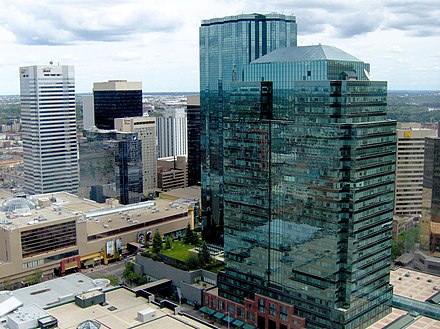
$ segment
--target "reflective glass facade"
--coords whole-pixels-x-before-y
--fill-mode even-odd
[[[440,257],[440,137],[427,137],[425,141],[424,173],[423,182],[423,197],[422,208],[420,244],[421,250],[428,252],[430,256]]]
[[[200,183],[201,179],[200,146],[200,132],[201,128],[200,121],[200,101],[199,96],[189,96],[188,102],[186,110],[187,118],[188,149],[188,185],[192,186]]]
[[[277,14],[262,15],[258,14],[244,15],[232,16],[202,21],[200,29],[200,80],[201,102],[201,162],[202,208],[204,212],[204,237],[209,240],[215,240],[220,237],[223,229],[223,118],[229,115],[229,93],[232,80],[243,80],[244,66],[254,60],[280,47],[297,46],[296,17]]]
[[[135,203],[141,201],[143,194],[142,149],[142,142],[137,137],[137,133],[123,133],[111,131],[85,131],[85,138],[80,139],[80,182],[79,195],[100,202],[104,202],[108,198],[116,198],[123,204]]]
[[[299,58],[286,63],[257,61],[244,69],[244,78],[253,81],[264,79],[268,82],[237,82],[233,84],[230,100],[230,114],[224,121],[224,220],[226,269],[219,277],[219,295],[242,304],[245,298],[253,300],[255,292],[295,306],[295,314],[306,319],[306,328],[364,328],[391,311],[392,289],[389,284],[389,273],[395,173],[395,122],[386,119],[387,90],[386,82],[368,81],[368,65],[341,55],[341,60],[326,58],[306,60]]]
[[[101,129],[114,129],[114,118],[135,117],[143,116],[142,107],[142,89],[139,90],[110,90],[100,91],[94,90],[93,94],[94,96],[94,106],[95,126]]]

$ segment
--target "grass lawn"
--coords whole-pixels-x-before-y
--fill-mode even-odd
[[[172,249],[166,250],[168,249],[162,249],[161,254],[180,260],[184,262],[185,262],[190,252],[189,250],[195,248],[195,246],[193,245],[188,244],[184,244],[183,241],[174,241],[172,244]]]

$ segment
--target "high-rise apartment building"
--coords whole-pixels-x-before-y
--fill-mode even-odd
[[[143,116],[142,94],[142,82],[129,82],[125,80],[111,80],[107,82],[99,82],[93,84],[94,121],[95,126],[100,129],[114,129],[114,118],[135,117]]]
[[[201,168],[202,202],[205,239],[214,240],[220,238],[223,228],[223,205],[224,199],[223,176],[223,118],[229,115],[229,97],[231,82],[243,80],[243,69],[246,64],[280,47],[297,46],[297,28],[295,16],[282,15],[273,13],[268,15],[254,14],[245,14],[207,20],[202,21],[200,29],[200,74],[201,108]]]
[[[158,154],[158,158],[178,156],[187,156],[188,144],[187,140],[188,136],[187,129],[187,116],[184,108],[168,108],[163,112],[163,116],[158,116],[156,120],[157,128]]]
[[[187,97],[187,105],[186,112],[187,116],[188,148],[188,181],[189,187],[200,183],[201,179],[201,149],[200,136],[201,132],[200,111],[200,95],[192,95]]]
[[[397,215],[421,215],[422,211],[422,200],[423,180],[424,160],[425,138],[428,137],[436,136],[436,132],[434,129],[422,128],[420,123],[403,123],[398,122],[396,131],[397,135],[397,150],[396,173],[395,204],[394,213]]]
[[[225,271],[219,274],[218,289],[204,292],[204,305],[260,328],[326,328],[330,329],[365,328],[391,311],[392,288],[389,283],[394,192],[396,138],[394,122],[386,118],[387,94],[386,82],[370,81],[368,64],[334,47],[320,45],[278,49],[244,66],[243,81],[231,84],[230,112],[223,122],[224,214]]]
[[[77,142],[74,70],[73,66],[61,65],[38,65],[20,68],[20,84],[21,106],[22,132],[24,160],[24,168],[25,188],[26,192],[32,194],[62,191],[76,193],[78,186],[78,146]]]
[[[115,127],[117,131],[136,133],[138,138],[142,144],[143,188],[143,193],[145,197],[153,198],[157,185],[157,161],[156,138],[156,121],[155,117],[137,117],[135,118],[119,118],[115,119]]]

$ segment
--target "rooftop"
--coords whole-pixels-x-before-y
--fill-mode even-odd
[[[25,304],[14,312],[8,314],[15,317],[23,313],[39,315],[44,314],[51,315],[57,319],[59,328],[68,329],[74,329],[84,321],[93,321],[99,323],[102,329],[124,329],[132,327],[153,329],[166,328],[180,329],[193,328],[208,329],[208,326],[181,315],[174,315],[173,311],[160,307],[148,302],[146,298],[137,298],[135,293],[123,288],[118,288],[105,291],[106,299],[106,304],[100,305],[93,305],[86,308],[82,308],[74,303],[74,296],[80,294],[84,296],[96,293],[92,290],[99,288],[95,283],[100,280],[93,280],[81,274],[77,273],[14,291],[12,296],[21,300]],[[147,309],[155,311],[154,319],[144,323],[138,320],[138,313]],[[9,328],[5,326],[0,323],[0,328]]]
[[[113,206],[107,204],[97,203],[87,199],[83,199],[71,194],[62,192],[46,195],[37,195],[29,198],[38,206],[31,212],[20,214],[9,215],[0,212],[0,225],[9,229],[21,228],[57,220],[70,219],[78,220],[78,223],[86,223],[88,235],[92,235],[117,229],[130,225],[144,222],[148,222],[171,216],[185,213],[188,211],[186,206],[181,202],[177,203],[169,200],[161,199],[133,204]]]
[[[162,219],[162,218],[186,213],[188,212],[187,207],[175,204],[167,200],[155,199],[157,200],[141,203],[137,208],[135,203],[134,205],[120,206],[108,209],[104,209],[98,212],[92,212],[93,215],[85,214],[88,220],[85,221],[87,226],[87,231],[90,236],[98,233],[102,233],[122,228],[140,223],[144,223]]]
[[[190,187],[182,188],[170,190],[171,191],[163,192],[159,195],[161,196],[170,196],[177,199],[201,200],[201,187],[199,186],[192,186]]]
[[[393,294],[409,298],[420,301],[425,301],[440,291],[440,277],[404,268],[398,268],[400,269],[390,271],[390,283],[394,286]]]
[[[395,308],[392,308],[392,312],[367,328],[368,329],[399,328],[399,329],[402,327],[390,326],[394,321],[398,321],[399,318],[403,317],[409,313],[406,311]],[[404,328],[408,329],[435,329],[439,328],[439,321],[423,316],[419,316],[414,318],[414,322],[413,322],[408,326]]]
[[[234,22],[242,20],[255,20],[255,18],[264,18],[272,20],[282,19],[283,20],[289,20],[295,22],[296,22],[296,17],[292,15],[287,15],[275,13],[265,14],[251,13],[253,14],[245,14],[230,16],[223,17],[219,18],[215,18],[204,20],[202,20],[202,26],[207,25],[223,23],[230,22]]]
[[[130,327],[155,329],[164,328],[183,329],[196,327],[202,329],[207,329],[209,327],[181,315],[174,315],[172,311],[164,308],[161,309],[144,298],[136,298],[135,294],[123,288],[119,288],[106,293],[106,303],[109,304],[104,306],[98,305],[94,305],[84,309],[78,306],[74,303],[69,303],[47,310],[51,315],[58,319],[58,327],[66,329],[74,329],[79,324],[87,320],[92,320],[101,324],[101,329],[105,329],[109,328],[116,329],[125,329]],[[137,317],[138,312],[146,310],[147,309],[154,309],[156,313],[155,317],[152,321],[144,323],[140,322]]]
[[[289,47],[283,48],[279,48],[253,61],[254,64],[278,62],[299,62],[306,61],[329,60],[341,61],[362,62],[361,60],[333,46],[321,45],[312,45],[310,46]]]
[[[68,301],[73,301],[75,295],[87,292],[102,287],[99,285],[100,281],[98,280],[94,280],[80,273],[76,273],[48,281],[12,291],[12,295],[19,300],[26,306],[32,304],[34,304],[44,309]]]

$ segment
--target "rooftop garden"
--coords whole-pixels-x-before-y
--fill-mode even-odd
[[[169,265],[185,270],[195,270],[201,268],[216,273],[224,269],[224,263],[213,258],[210,253],[207,244],[201,240],[201,234],[190,229],[188,224],[183,239],[179,240],[174,240],[170,237],[166,238],[165,243],[163,240],[160,232],[156,230],[153,236],[151,247],[142,252],[143,256],[151,258],[157,261],[161,261]]]

